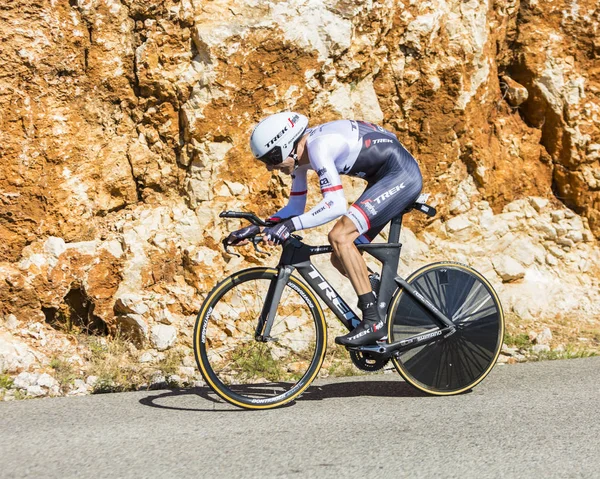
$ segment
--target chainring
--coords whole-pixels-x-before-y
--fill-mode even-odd
[[[349,351],[351,360],[355,366],[361,370],[368,372],[374,372],[380,370],[385,367],[389,360],[389,358],[385,359],[380,359],[372,357],[369,353],[365,353],[356,351]]]

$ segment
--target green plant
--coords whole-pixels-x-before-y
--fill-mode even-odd
[[[68,387],[77,377],[76,372],[72,364],[56,356],[51,359],[50,366],[54,371],[54,375],[60,386],[63,393]]]
[[[513,334],[507,332],[505,334],[504,341],[507,346],[512,347],[516,347],[520,349],[527,349],[531,347],[532,343],[527,334],[523,333],[519,333]]]
[[[177,374],[178,370],[181,365],[182,360],[184,356],[183,352],[175,349],[171,349],[166,352],[164,358],[158,362],[157,367],[162,373],[166,377]]]
[[[532,355],[530,359],[536,361],[547,360],[570,359],[584,358],[596,356],[597,352],[584,349],[577,349],[573,344],[568,344],[563,351],[557,350],[542,351]]]
[[[277,381],[286,379],[290,376],[283,367],[284,362],[275,360],[270,353],[268,345],[264,343],[254,342],[248,342],[234,349],[230,358],[236,369],[248,378],[264,378],[270,381]]]
[[[88,345],[90,352],[90,366],[87,373],[98,378],[93,390],[94,393],[127,391],[136,389],[145,382],[145,378],[137,363],[137,355],[129,343],[119,337],[113,338],[90,338]]]
[[[10,376],[6,374],[0,374],[0,389],[9,389],[12,387],[13,383],[13,378]]]

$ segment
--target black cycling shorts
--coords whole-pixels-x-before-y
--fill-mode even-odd
[[[417,162],[409,152],[404,148],[400,142],[394,139],[390,141],[390,137],[374,132],[364,139],[362,149],[353,168],[361,168],[361,164],[381,165],[367,177],[368,185],[362,194],[350,207],[346,215],[355,225],[361,236],[356,240],[360,243],[370,242],[379,234],[386,224],[412,204],[418,197],[422,189],[422,176]]]

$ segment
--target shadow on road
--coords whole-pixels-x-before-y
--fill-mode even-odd
[[[334,398],[348,398],[368,396],[373,397],[423,397],[428,395],[400,381],[350,381],[321,385],[314,385],[308,388],[299,399],[283,407],[289,407],[297,401],[317,401]],[[188,389],[174,389],[145,397],[140,400],[140,404],[151,407],[181,411],[204,412],[243,412],[248,410],[235,408],[220,398],[209,387],[197,387]],[[176,404],[190,401],[177,401],[177,399],[186,399],[192,396],[196,396],[210,402],[213,407],[190,407]],[[267,386],[263,385],[240,387],[240,393],[246,393],[261,394],[258,389]]]

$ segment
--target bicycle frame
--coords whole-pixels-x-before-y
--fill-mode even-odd
[[[382,263],[381,281],[378,297],[378,307],[382,316],[386,317],[392,297],[397,288],[403,288],[411,297],[432,314],[439,327],[438,329],[419,334],[391,344],[380,342],[375,345],[371,345],[348,348],[356,351],[367,352],[376,356],[387,357],[433,341],[442,335],[448,336],[456,331],[455,324],[413,287],[397,274],[401,246],[399,239],[403,215],[399,215],[391,221],[388,243],[366,244],[357,245],[358,249],[371,255]],[[296,237],[292,236],[285,242],[278,266],[279,273],[276,281],[273,281],[269,288],[256,330],[256,340],[269,341],[271,328],[275,318],[277,307],[284,287],[295,269],[331,310],[348,330],[354,329],[361,320],[312,263],[310,259],[312,255],[332,253],[332,246],[312,246],[305,244]]]

